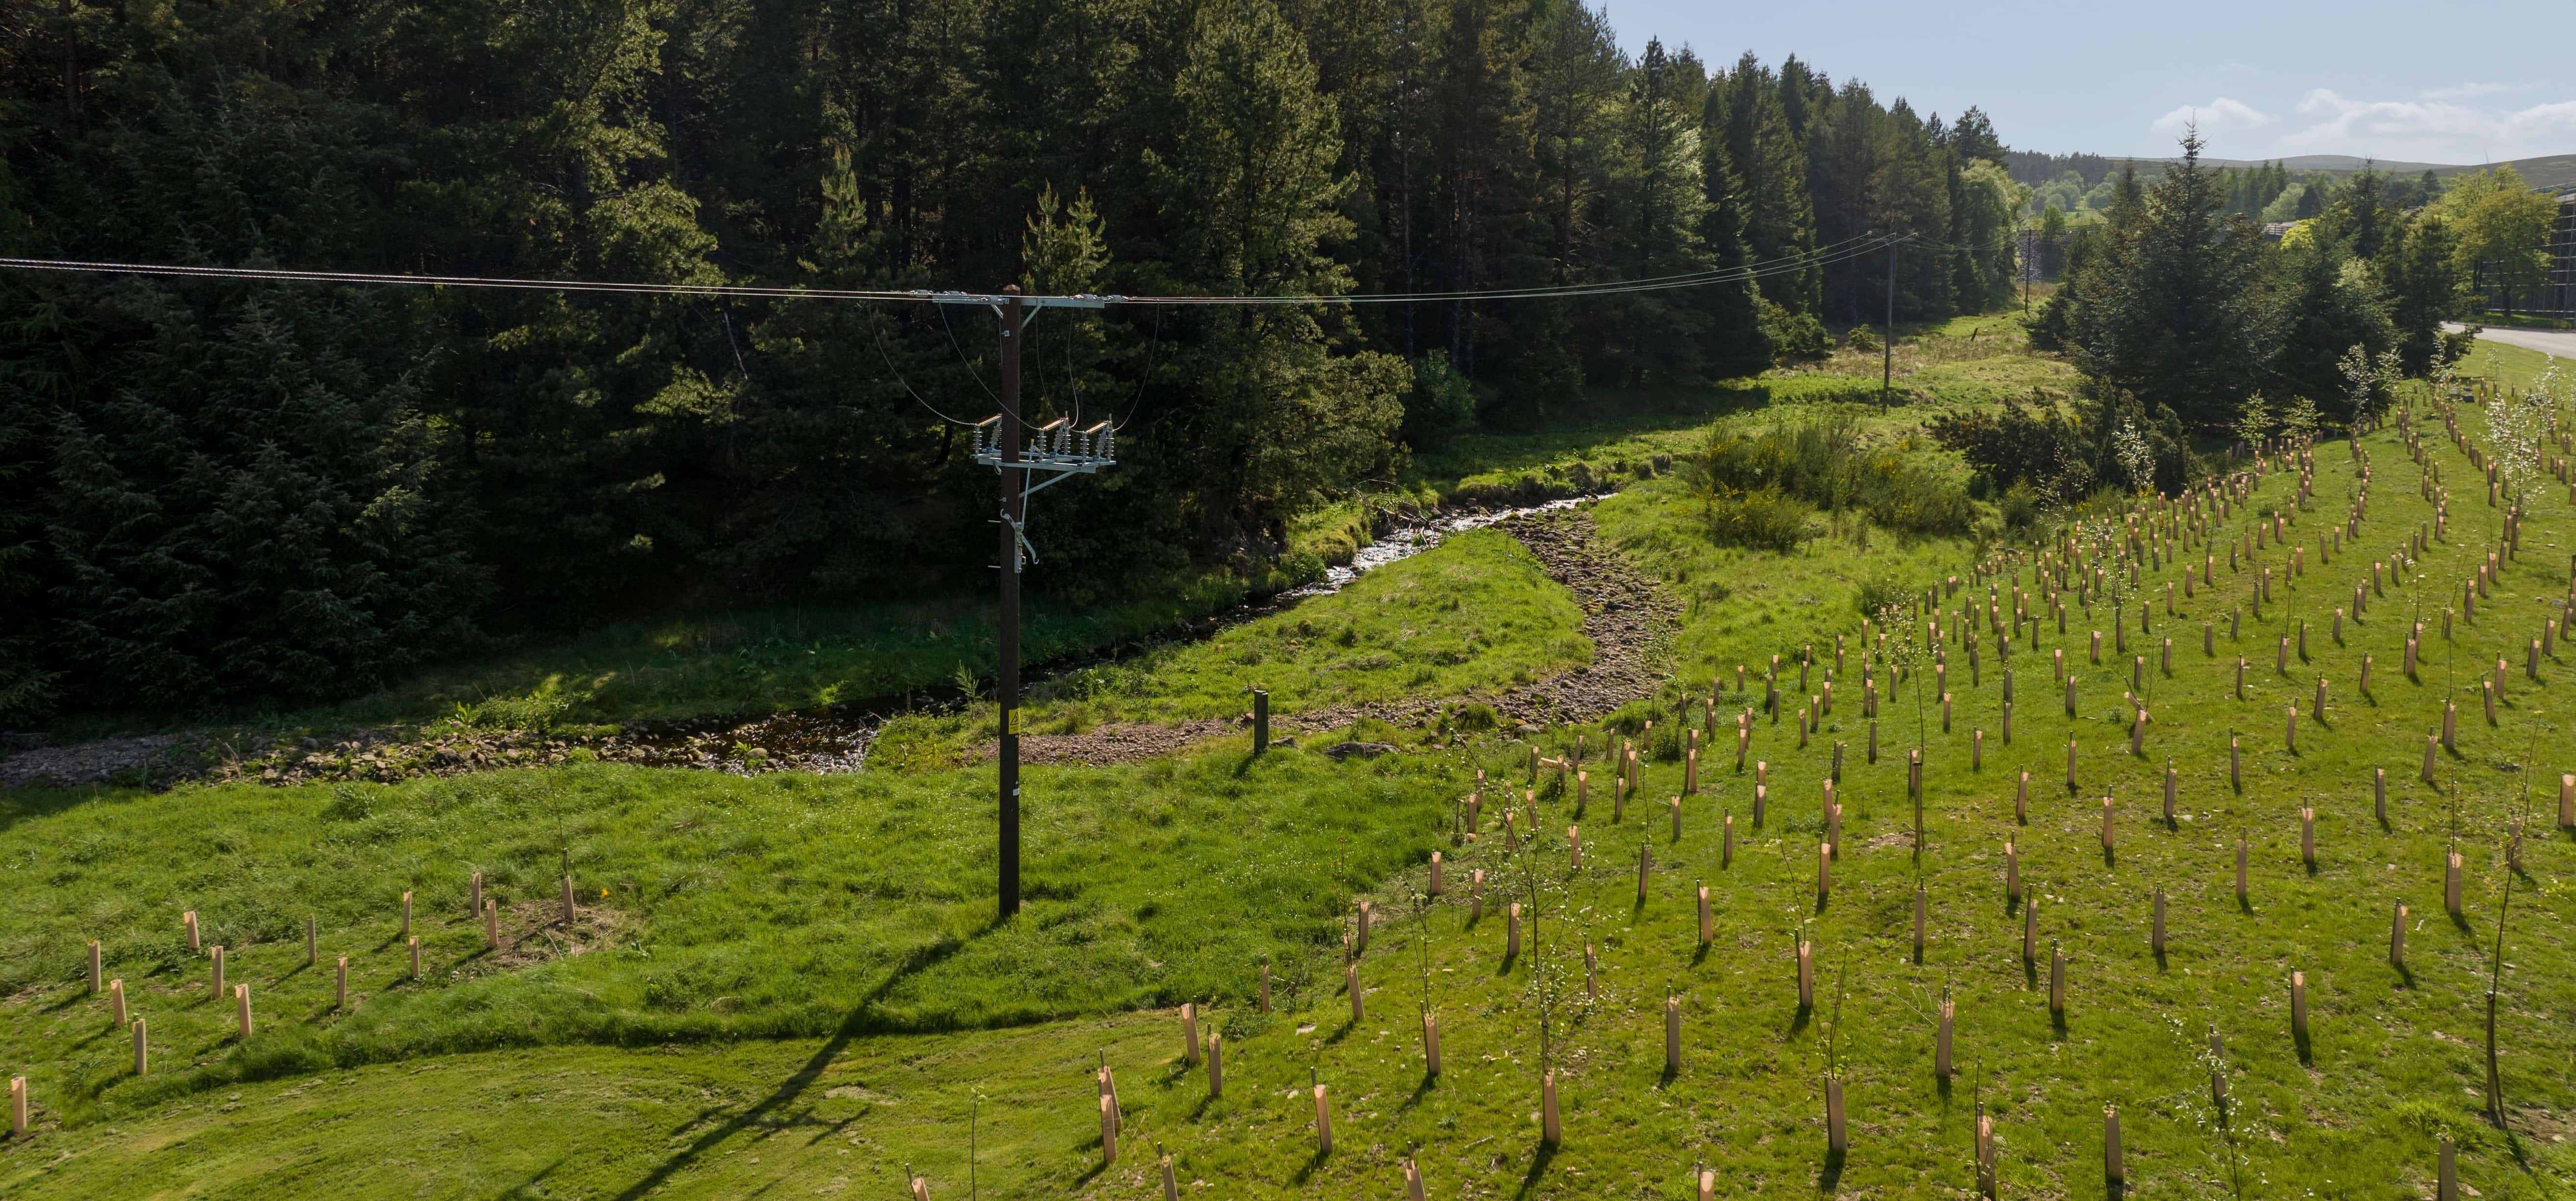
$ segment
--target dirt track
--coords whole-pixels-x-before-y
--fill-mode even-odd
[[[824,715],[778,714],[764,717],[637,725],[607,736],[560,737],[537,731],[455,728],[385,728],[341,739],[235,751],[214,731],[19,748],[0,763],[0,787],[45,782],[71,786],[122,778],[158,787],[189,779],[251,779],[279,785],[332,780],[392,781],[412,777],[564,763],[579,752],[610,761],[755,773],[773,770],[843,773],[861,767],[876,725]],[[1551,678],[1493,693],[1336,707],[1274,716],[1275,734],[1293,740],[1342,729],[1365,716],[1405,725],[1467,701],[1491,705],[1506,725],[1591,720],[1652,693],[1659,679],[1648,661],[1652,644],[1678,617],[1679,605],[1657,582],[1636,571],[1613,549],[1599,542],[1587,508],[1523,514],[1495,524],[1535,553],[1549,577],[1572,591],[1584,614],[1582,632],[1595,645],[1592,661]],[[1078,734],[1032,734],[1021,739],[1026,763],[1107,765],[1154,758],[1238,730],[1242,722],[1205,719],[1171,724],[1109,724]],[[986,742],[976,756],[989,760],[998,748]]]
[[[1572,591],[1584,613],[1582,633],[1595,644],[1593,660],[1557,676],[1495,693],[1331,708],[1273,716],[1274,733],[1292,738],[1338,730],[1365,716],[1402,725],[1463,702],[1480,701],[1493,707],[1507,724],[1592,720],[1653,692],[1659,679],[1648,658],[1654,639],[1675,624],[1681,607],[1656,581],[1636,571],[1616,550],[1599,542],[1590,512],[1574,509],[1514,518],[1494,526],[1525,544],[1540,560],[1548,577]],[[1168,726],[1140,724],[1104,725],[1081,734],[1023,736],[1021,743],[1023,762],[1104,765],[1145,759],[1240,729],[1242,722],[1200,721]],[[989,759],[998,752],[995,743],[979,747],[978,758]]]

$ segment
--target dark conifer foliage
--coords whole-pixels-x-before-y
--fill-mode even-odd
[[[798,5],[669,0],[119,6],[74,0],[19,7],[0,52],[11,117],[0,184],[0,248],[10,255],[646,282],[1153,292],[1447,291],[1598,282],[1788,260],[1876,230],[1915,235],[1897,260],[1899,317],[1931,318],[1995,303],[2010,272],[2004,142],[1974,109],[1947,127],[1797,60],[1709,69],[1682,46],[1622,54],[1602,10],[1493,1],[844,0]],[[400,291],[8,273],[0,292],[0,721],[72,707],[173,707],[338,694],[479,643],[663,607],[974,586],[989,560],[990,473],[971,464],[956,418],[991,413],[993,318],[974,310],[455,290]],[[1028,415],[1121,419],[1123,469],[1086,484],[1080,505],[1038,505],[1036,587],[1079,599],[1139,593],[1186,571],[1276,572],[1296,513],[1395,473],[1407,453],[1470,422],[1537,424],[1593,388],[1663,387],[1757,372],[1777,350],[1765,330],[1880,318],[1884,255],[1701,288],[1593,299],[1044,315],[1025,342]]]

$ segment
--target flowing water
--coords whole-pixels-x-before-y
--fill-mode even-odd
[[[722,717],[631,724],[600,750],[604,755],[626,761],[751,773],[769,770],[795,770],[829,774],[862,770],[871,745],[887,721],[906,712],[943,711],[968,703],[965,697],[950,690],[755,717]],[[1452,514],[1393,530],[1358,551],[1349,565],[1328,567],[1323,580],[1246,602],[1191,624],[1180,640],[1201,641],[1231,626],[1291,608],[1306,599],[1340,591],[1365,573],[1434,549],[1450,535],[1495,525],[1525,515],[1565,510],[1598,498],[1580,495],[1530,506]],[[1127,645],[1023,670],[1024,687],[1053,675],[1111,662],[1140,648]],[[1164,637],[1150,645],[1168,645],[1173,639]]]

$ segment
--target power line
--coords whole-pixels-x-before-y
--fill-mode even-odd
[[[1113,304],[1188,306],[1424,303],[1445,301],[1573,298],[1694,287],[1753,279],[1832,264],[1914,239],[1911,234],[1865,236],[1747,266],[1640,279],[1564,285],[1441,292],[1362,294],[1318,294],[1198,296],[1108,296],[1101,299]]]
[[[891,374],[916,403],[944,421],[954,425],[973,427],[976,423],[962,420],[951,416],[931,404],[914,389],[893,361],[874,318],[870,317],[867,322],[881,355]]]
[[[716,298],[871,302],[984,301],[986,296],[952,291],[857,289],[435,275],[0,257],[0,269],[201,279],[385,286],[418,286]],[[1093,303],[1144,306],[1249,306],[1419,303],[1451,301],[1573,298],[1675,289],[1741,281],[1832,264],[1914,239],[1911,234],[1855,238],[1757,264],[1667,276],[1577,284],[1442,292],[1351,294],[1097,296],[1080,298]]]
[[[983,391],[999,405],[1001,400],[983,380],[963,351],[947,315],[947,305],[937,306],[943,327],[962,366]]]

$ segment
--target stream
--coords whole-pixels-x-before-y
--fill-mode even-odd
[[[582,751],[607,761],[752,774],[784,769],[829,774],[862,771],[871,747],[887,721],[907,713],[948,711],[973,702],[953,689],[931,689],[811,710],[624,723],[614,734],[594,737],[566,736],[539,730],[389,728],[359,733],[354,739],[253,753],[244,759],[216,753],[223,735],[215,731],[114,738],[63,744],[12,744],[0,760],[0,788],[47,782],[66,787],[137,777],[161,785],[192,778],[249,778],[280,785],[322,780],[379,780],[566,762]],[[1599,497],[1590,494],[1526,506],[1450,514],[1391,530],[1313,583],[1244,602],[1190,622],[1178,630],[1023,667],[1026,685],[1175,643],[1201,641],[1231,627],[1346,588],[1361,575],[1435,548],[1451,535],[1584,504]]]
[[[952,691],[925,701],[923,694],[749,718],[731,717],[633,723],[597,749],[602,756],[657,765],[745,772],[788,769],[826,774],[863,770],[870,746],[886,722],[905,713],[950,709],[966,702]],[[1184,632],[1139,643],[1126,643],[1023,669],[1023,687],[1069,672],[1108,663],[1150,647],[1205,639],[1235,625],[1284,611],[1310,598],[1337,593],[1368,572],[1434,549],[1451,535],[1496,525],[1519,517],[1568,509],[1600,498],[1586,494],[1527,506],[1459,513],[1392,530],[1357,551],[1349,565],[1329,566],[1322,580],[1250,600],[1192,622]]]

